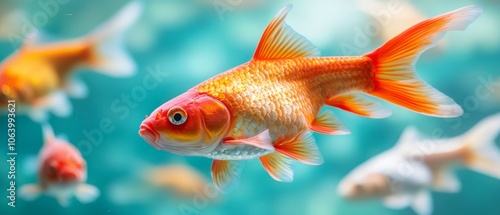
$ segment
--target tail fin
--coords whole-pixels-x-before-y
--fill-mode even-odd
[[[138,1],[133,1],[120,10],[116,15],[95,30],[89,37],[91,44],[92,42],[93,51],[88,63],[89,63],[90,67],[97,69],[111,76],[120,77],[133,75],[136,69],[136,67],[133,61],[124,48],[123,41],[123,36],[126,30],[132,25],[133,25],[140,15],[142,10],[142,3]]]
[[[431,116],[442,117],[454,117],[462,115],[463,111],[452,99],[437,90],[418,78],[414,71],[414,64],[422,52],[433,46],[443,35],[446,31],[455,30],[463,30],[482,13],[482,8],[475,6],[468,6],[463,8],[429,19],[423,21],[419,23],[390,40],[374,51],[365,55],[372,59],[374,67],[374,80],[375,88],[369,94],[383,99],[416,112]]]
[[[500,149],[495,146],[495,139],[500,133],[500,113],[498,113],[485,119],[480,122],[464,135],[464,139],[468,153],[464,162],[466,166],[474,170],[496,178],[500,179]]]

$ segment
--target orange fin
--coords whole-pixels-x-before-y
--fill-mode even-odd
[[[230,192],[232,190],[238,185],[239,179],[243,166],[242,161],[226,160],[213,160],[211,171],[213,181],[218,190],[224,193]]]
[[[352,113],[371,118],[385,118],[391,115],[392,111],[384,106],[380,103],[367,98],[359,94],[358,95],[354,94],[346,94],[342,95],[336,96],[329,98],[326,102],[326,104]]]
[[[246,144],[260,148],[274,151],[274,147],[272,143],[272,140],[270,136],[269,131],[267,128],[265,131],[255,136],[248,138],[244,139],[240,139],[226,140],[222,143],[232,145]]]
[[[292,160],[284,155],[281,154],[277,152],[273,152],[275,153],[268,154],[259,158],[264,168],[269,174],[272,178],[278,181],[286,182],[290,182],[293,181],[293,171],[291,166],[292,162]]]
[[[290,141],[275,145],[276,151],[277,151],[291,158],[303,163],[311,165],[319,165],[324,162],[323,158],[320,152],[310,131],[306,131],[301,134]]]
[[[284,22],[288,12],[292,9],[292,5],[288,5],[281,9],[266,28],[263,34],[253,57],[254,60],[290,59],[314,56],[319,54],[319,50],[309,41],[304,37],[296,32]]]
[[[452,30],[463,30],[482,13],[482,9],[476,6],[468,6],[436,17],[425,20],[419,23],[390,40],[374,51],[365,55],[373,60],[373,72],[375,88],[369,94],[383,99],[416,112],[427,115],[439,117],[456,117],[462,115],[463,109],[450,98],[432,87],[417,77],[414,70],[414,65],[421,53],[434,45],[442,37],[445,32]]]
[[[343,123],[336,119],[331,111],[325,111],[318,116],[312,121],[310,129],[313,131],[324,134],[338,134],[336,135],[348,134],[350,133],[349,128],[345,127]]]

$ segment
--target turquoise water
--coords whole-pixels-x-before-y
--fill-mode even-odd
[[[492,84],[488,96],[477,96],[477,89],[485,87],[483,80],[500,80],[500,11],[500,4],[495,1],[480,0],[435,2],[430,0],[408,1],[424,16],[432,16],[472,4],[480,5],[486,10],[465,32],[448,32],[441,47],[424,53],[416,65],[419,75],[430,84],[452,98],[464,108],[465,115],[457,119],[442,119],[420,115],[384,102],[394,112],[391,117],[384,119],[368,119],[337,110],[333,110],[353,133],[343,136],[314,135],[325,160],[321,166],[294,165],[295,175],[293,184],[276,182],[265,172],[257,160],[248,161],[243,171],[239,187],[231,193],[218,195],[207,204],[195,198],[179,198],[167,190],[141,189],[140,175],[145,168],[174,163],[189,164],[210,179],[210,160],[205,158],[183,157],[155,149],[138,136],[137,132],[144,116],[160,105],[210,77],[247,61],[251,58],[263,30],[275,13],[288,3],[293,3],[294,7],[287,18],[287,23],[318,46],[324,56],[355,54],[359,55],[370,51],[383,43],[378,34],[368,35],[366,43],[356,45],[357,34],[375,21],[360,9],[355,1],[285,1],[243,0],[239,1],[209,0],[152,0],[144,1],[145,9],[142,16],[126,35],[126,47],[138,66],[135,76],[117,79],[88,69],[80,69],[73,75],[85,83],[89,90],[88,98],[72,99],[73,114],[65,119],[51,116],[49,121],[58,135],[62,135],[79,148],[88,164],[88,183],[98,186],[102,195],[93,203],[83,204],[73,199],[69,208],[63,208],[52,198],[43,196],[33,201],[26,201],[18,197],[15,209],[7,206],[8,199],[3,197],[0,214],[188,214],[220,215],[225,214],[251,215],[256,214],[316,215],[381,214],[385,215],[414,214],[411,209],[393,210],[385,208],[378,200],[351,202],[337,195],[337,186],[340,179],[361,163],[393,146],[406,126],[413,125],[429,136],[435,129],[440,129],[449,137],[462,134],[484,117],[500,111],[500,88]],[[500,180],[461,168],[456,171],[462,183],[461,192],[454,194],[432,192],[434,214],[473,214],[500,215],[498,200],[500,193]],[[60,4],[57,12],[40,27],[55,40],[73,38],[84,35],[115,13],[126,1],[69,0],[67,4]],[[43,143],[40,125],[19,114],[17,118],[17,144],[16,181],[17,187],[38,180],[32,163]],[[36,2],[22,1],[18,5],[28,18],[43,10]],[[142,82],[152,71],[160,75],[158,85],[146,91]],[[0,43],[0,55],[3,60],[15,50],[5,36]],[[0,169],[3,194],[7,196],[7,163],[3,162]],[[219,15],[214,7],[214,2],[225,2],[227,11]],[[7,131],[7,116],[1,115],[0,122],[1,131]],[[1,159],[6,160],[7,142],[3,141]],[[391,16],[394,23],[408,13],[396,13]],[[15,7],[1,0],[0,7]],[[110,129],[101,129],[103,123],[111,123]],[[356,48],[345,50],[346,43]],[[2,132],[2,140],[7,140],[6,132]],[[383,28],[391,26],[390,20]]]

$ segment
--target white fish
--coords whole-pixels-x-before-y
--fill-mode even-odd
[[[500,132],[500,112],[483,120],[465,134],[451,138],[434,140],[430,138],[423,137],[414,127],[409,127],[403,132],[397,145],[391,149],[378,155],[359,166],[350,173],[340,182],[338,190],[341,196],[351,199],[382,198],[386,206],[395,209],[410,206],[420,215],[430,214],[432,210],[432,203],[429,190],[454,193],[459,191],[461,187],[460,182],[452,172],[454,166],[460,165],[496,178],[500,179],[500,150],[496,148],[494,140]]]

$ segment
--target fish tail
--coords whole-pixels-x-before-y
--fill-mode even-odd
[[[439,16],[425,20],[417,24],[390,40],[374,51],[365,55],[371,59],[373,63],[373,79],[375,87],[369,94],[419,113],[432,116],[447,118],[461,116],[464,110],[450,98],[432,87],[417,76],[414,69],[414,64],[422,52],[435,45],[438,40],[443,36],[445,32],[453,30],[463,30],[471,23],[482,13],[482,9],[477,6],[468,6],[457,10],[443,14]]]
[[[91,49],[87,64],[92,68],[114,77],[120,77],[133,75],[136,69],[135,63],[126,51],[124,45],[124,37],[125,33],[135,22],[141,14],[142,8],[142,3],[139,1],[132,1],[132,2],[123,7],[120,11],[109,20],[100,26],[91,33],[87,39],[90,41],[90,47]]]
[[[465,144],[466,154],[464,157],[464,164],[471,169],[496,178],[500,179],[500,148],[496,147],[495,140],[500,135],[500,113],[495,114],[481,121],[463,136],[462,142]]]

